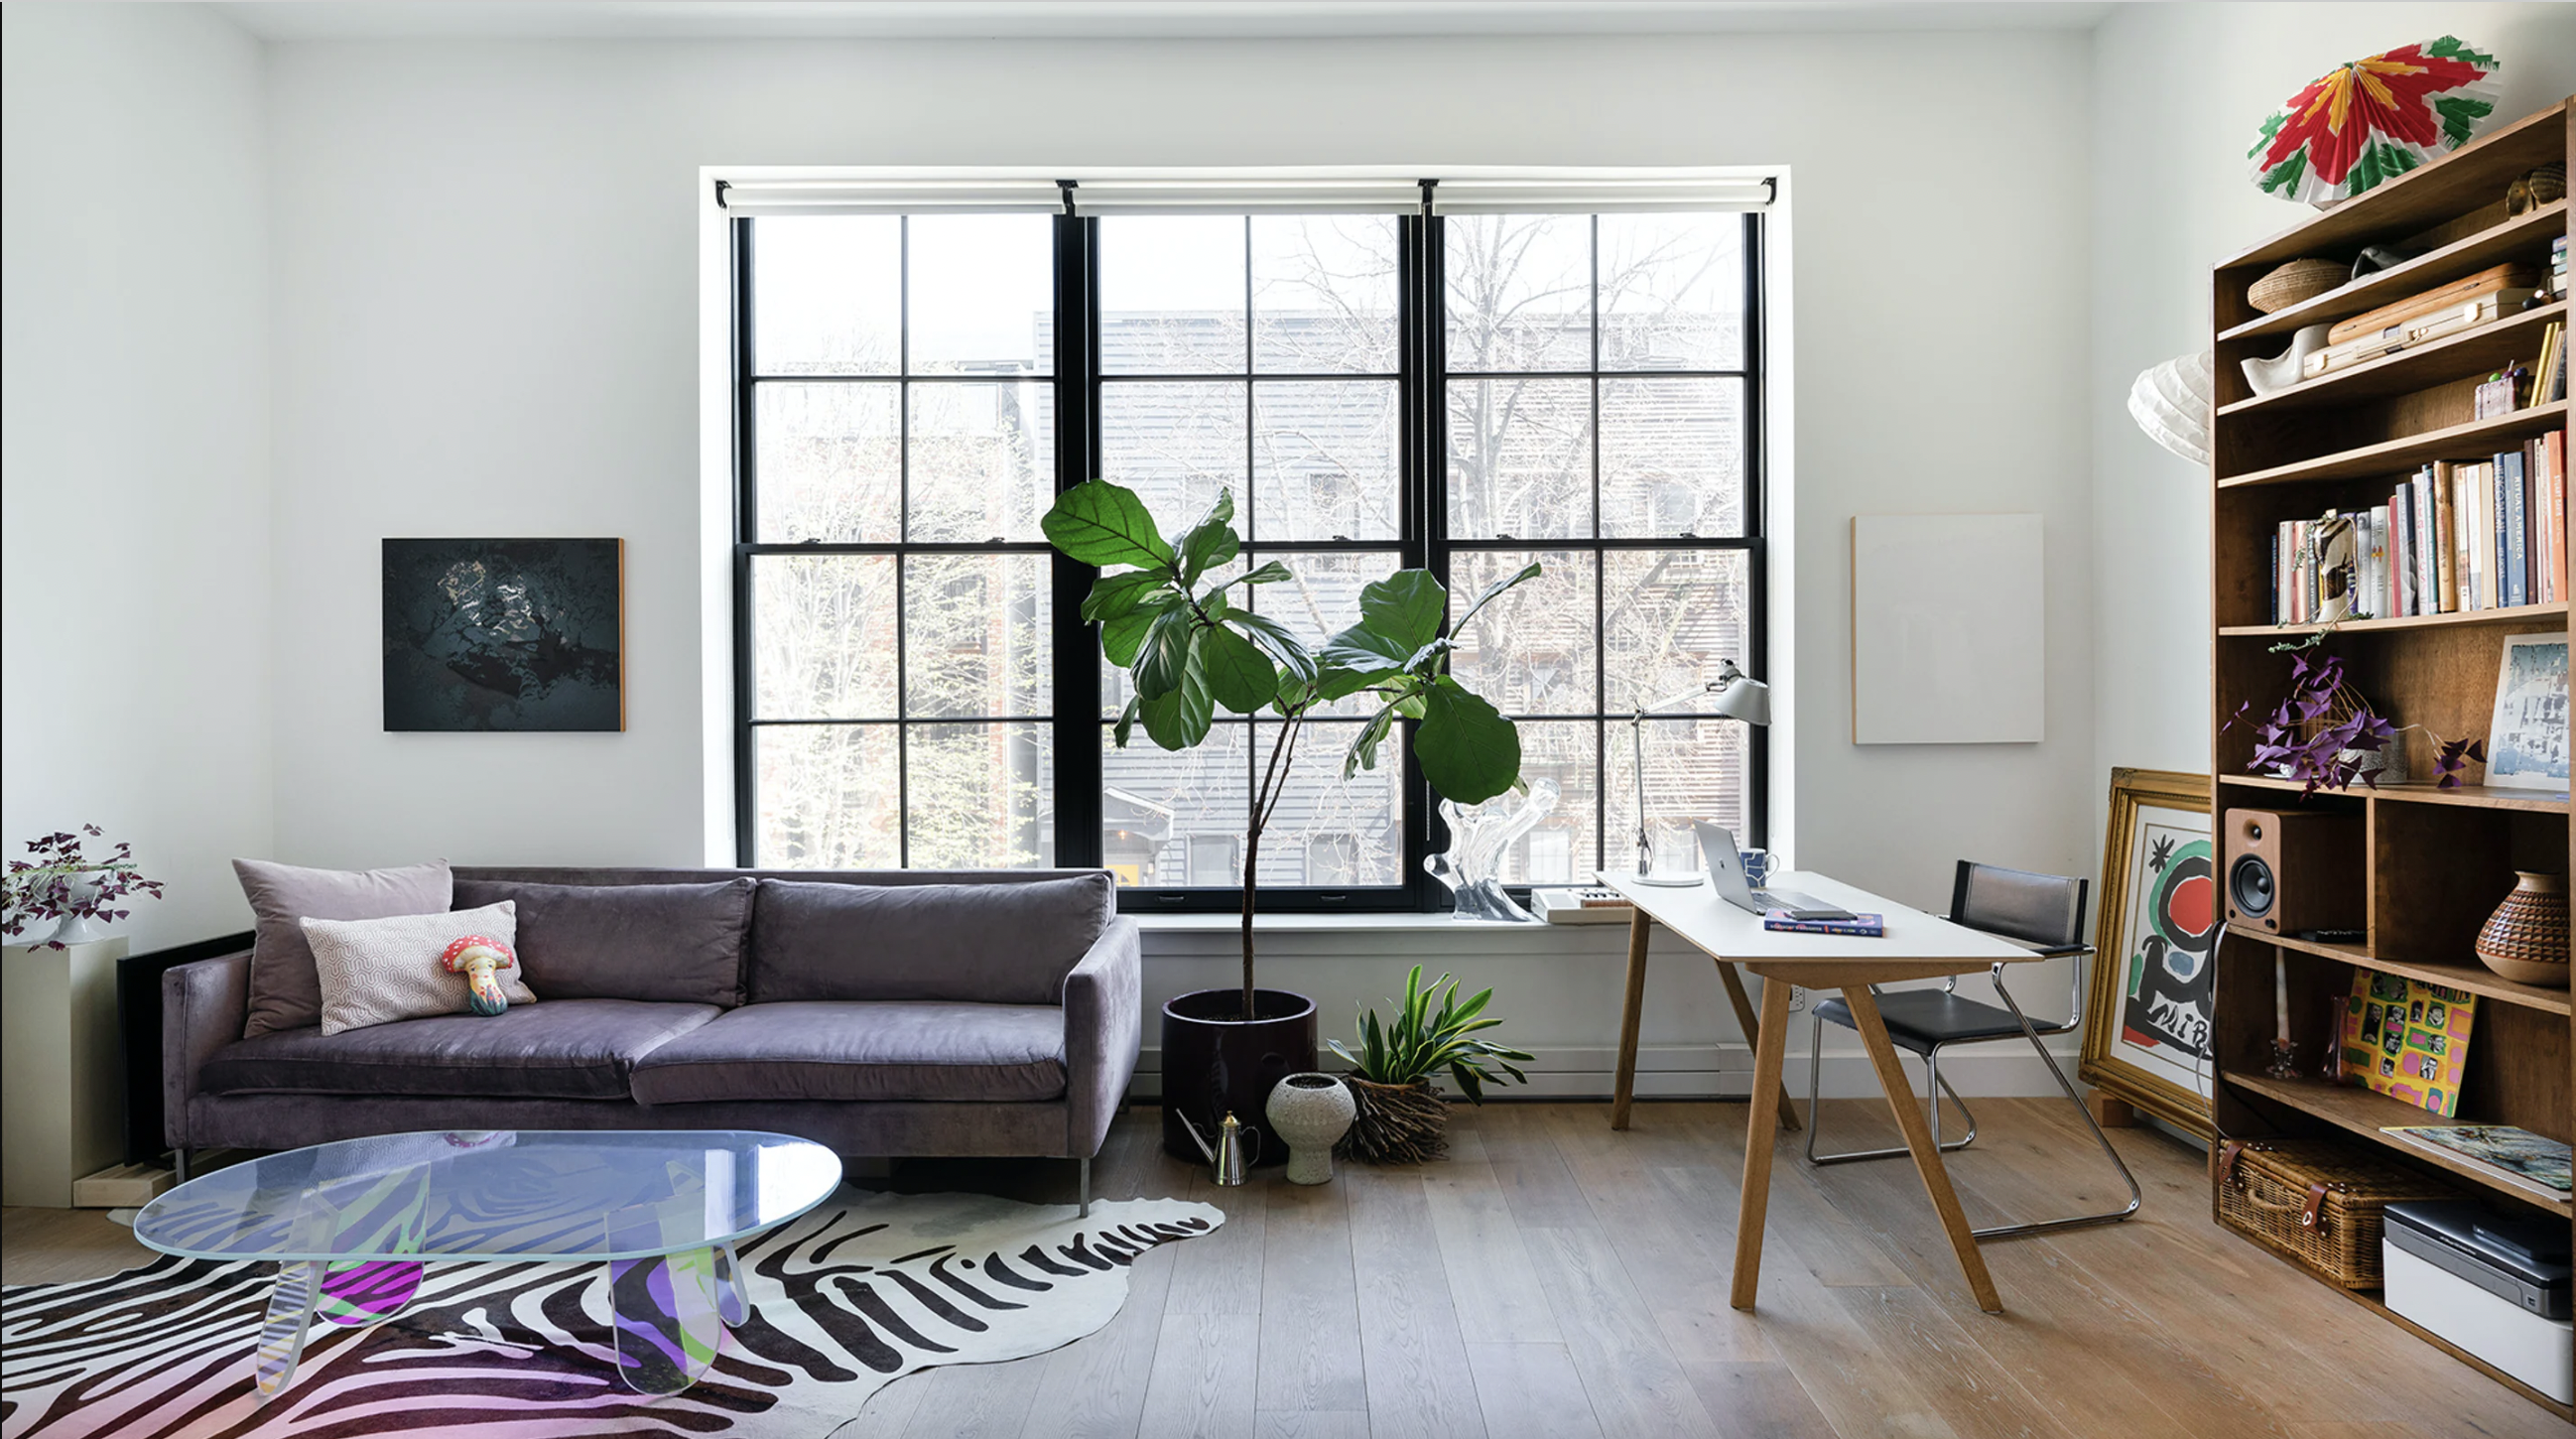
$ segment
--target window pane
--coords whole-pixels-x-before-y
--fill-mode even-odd
[[[1649,705],[1658,712],[1685,713],[1707,710],[1710,697],[1698,691],[1719,675],[1724,660],[1749,661],[1749,566],[1744,552],[1729,550],[1618,550],[1604,554],[1604,599],[1606,714],[1624,714]]]
[[[1449,381],[1449,524],[1454,538],[1587,538],[1592,535],[1592,381],[1511,379]]]
[[[998,554],[915,554],[906,556],[904,596],[906,693],[908,717],[1043,717],[1051,711],[1051,564],[1044,553]]]
[[[1099,220],[1098,287],[1101,373],[1244,373],[1248,363],[1246,328],[1247,286],[1245,220],[1240,216],[1113,216]]]
[[[1250,220],[1255,369],[1266,373],[1395,372],[1398,328],[1398,230],[1395,216],[1256,216]]]
[[[1246,388],[1240,381],[1104,384],[1101,391],[1101,444],[1103,477],[1135,490],[1168,533],[1196,523],[1224,490],[1231,490],[1240,509],[1247,496]]]
[[[1311,539],[1393,539],[1398,537],[1399,392],[1397,382],[1369,380],[1324,382],[1272,381],[1253,385],[1254,495],[1248,538],[1264,541]]]
[[[1159,749],[1139,730],[1126,750],[1113,747],[1110,727],[1103,726],[1103,862],[1123,883],[1154,886],[1231,885],[1240,882],[1241,840],[1250,789],[1246,766],[1246,722],[1221,720],[1199,746],[1176,754]]]
[[[1345,783],[1339,771],[1346,748],[1363,726],[1352,722],[1310,723],[1302,727],[1289,776],[1262,841],[1258,872],[1262,884],[1334,886],[1388,886],[1402,884],[1401,791],[1403,768],[1400,736],[1380,747],[1377,769],[1359,771]],[[1255,722],[1256,765],[1266,764],[1280,727],[1277,723]]]
[[[1588,552],[1462,551],[1452,553],[1450,586],[1453,615],[1498,581],[1537,559],[1544,572],[1493,601],[1453,637],[1452,669],[1461,682],[1508,714],[1553,713],[1597,713],[1595,618],[1596,557]]]
[[[1643,747],[1647,783],[1645,792],[1650,838],[1658,871],[1696,875],[1703,867],[1691,821],[1710,820],[1726,825],[1743,842],[1749,842],[1747,788],[1748,729],[1734,719],[1648,721],[1634,740],[1625,721],[1610,723],[1607,849],[1612,867],[1633,868],[1636,862],[1637,794],[1632,746]]]
[[[909,539],[916,542],[970,542],[1042,539],[1038,521],[1054,498],[1053,386],[1041,383],[991,384],[960,382],[910,385]]]
[[[1742,246],[1745,222],[1739,214],[1652,214],[1604,215],[1599,222],[1602,369],[1734,369],[1742,366],[1745,273]]]
[[[1506,849],[1499,867],[1505,884],[1589,884],[1599,865],[1597,839],[1597,769],[1599,724],[1587,721],[1522,721],[1517,724],[1522,750],[1522,779],[1534,788],[1553,780],[1559,788],[1558,803],[1532,831]]]
[[[907,725],[909,864],[915,868],[976,868],[1046,866],[1054,863],[1053,773],[1049,727],[1043,724],[973,725]]]
[[[1053,218],[1042,213],[910,217],[908,263],[910,373],[1044,374],[1051,372],[1054,286]]]
[[[884,555],[761,555],[752,559],[751,574],[756,717],[767,719],[888,719],[896,715],[895,559]]]
[[[1282,562],[1293,574],[1290,580],[1251,588],[1252,610],[1277,622],[1316,649],[1332,635],[1359,622],[1359,591],[1403,567],[1398,552],[1299,552],[1265,549],[1258,558]],[[1317,708],[1314,713],[1368,717],[1380,706],[1374,698],[1362,693]],[[1301,753],[1309,748],[1309,742],[1301,742]]]
[[[897,729],[891,725],[853,726],[788,725],[756,727],[754,737],[757,806],[754,865],[762,867],[888,869],[899,867],[900,786]]]
[[[899,538],[901,444],[896,428],[897,383],[810,384],[766,383],[757,387],[755,468],[757,541],[765,543],[836,542],[890,542]]]
[[[1575,215],[1511,216],[1454,216],[1445,222],[1444,257],[1448,311],[1446,364],[1451,371],[1583,370],[1592,362],[1590,217]]]
[[[1737,537],[1744,532],[1743,382],[1736,379],[1604,379],[1600,388],[1601,523],[1603,536],[1620,538]]]
[[[752,281],[754,370],[761,374],[893,374],[900,365],[900,221],[893,216],[767,217],[753,221]]]

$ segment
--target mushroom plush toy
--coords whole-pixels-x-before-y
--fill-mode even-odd
[[[448,971],[467,975],[469,987],[467,1005],[472,1014],[496,1017],[508,1008],[508,1000],[497,978],[498,972],[516,965],[515,954],[508,944],[480,935],[467,935],[447,945],[441,960]]]

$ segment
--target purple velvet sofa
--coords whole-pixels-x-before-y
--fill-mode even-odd
[[[396,1022],[324,1037],[316,1026],[245,1037],[250,952],[178,966],[163,976],[165,1128],[184,1177],[189,1151],[220,1147],[283,1149],[360,1136],[438,1129],[762,1129],[800,1135],[852,1156],[1042,1156],[1080,1159],[1083,1185],[1139,1058],[1139,931],[1116,913],[1113,881],[1101,870],[848,872],[648,869],[458,869],[454,908],[516,900],[518,954],[535,1002],[489,1018],[463,1014]]]

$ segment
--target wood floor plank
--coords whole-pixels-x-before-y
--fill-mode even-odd
[[[1347,1190],[1371,1439],[1487,1439],[1447,1265],[1426,1192],[1431,1166],[1383,1170],[1347,1165],[1338,1180]]]
[[[1264,1412],[1365,1411],[1367,1402],[1345,1185],[1292,1185],[1281,1178],[1268,1185],[1260,1308],[1257,1409]]]
[[[1484,1151],[1517,1224],[1525,1230],[1534,1227],[1591,1227],[1597,1222],[1576,1179],[1545,1129],[1545,1114],[1538,1106],[1492,1105],[1479,1117]],[[1657,1105],[1639,1106],[1640,1123],[1649,1122]],[[1594,1121],[1599,1122],[1597,1106],[1583,1106],[1593,1111]]]
[[[1718,1433],[1611,1243],[1598,1228],[1525,1230],[1541,1279],[1603,1435],[1643,1439],[1671,1439]]]
[[[1203,1167],[1195,1167],[1187,1198],[1219,1207],[1227,1218],[1217,1232],[1184,1242],[1175,1266],[1165,1312],[1173,1314],[1218,1314],[1256,1316],[1260,1313],[1268,1184],[1277,1171],[1256,1171],[1259,1176],[1243,1186],[1227,1187],[1215,1185]]]
[[[1255,1439],[1371,1439],[1370,1419],[1364,1411],[1263,1411],[1256,1415]]]
[[[1484,1408],[1486,1431],[1491,1439],[1599,1439],[1603,1432],[1592,1410],[1590,1399],[1564,1344],[1473,1343],[1466,1350]]]
[[[1021,1439],[1131,1439],[1138,1433],[1175,1265],[1189,1241],[1145,1251],[1129,1267],[1130,1298],[1104,1329],[1045,1355],[1045,1371],[1021,1433]]]
[[[949,1365],[931,1369],[924,1375],[918,1402],[901,1432],[904,1439],[1016,1439],[1023,1433],[1041,1384],[1049,1356],[1041,1355],[997,1363]]]
[[[1772,1363],[1685,1363],[1685,1371],[1704,1406],[1730,1439],[1838,1439],[1837,1433],[1786,1364]]]
[[[1525,1246],[1513,1209],[1489,1161],[1453,1158],[1445,1163],[1421,1167],[1421,1188],[1460,1334],[1467,1342],[1552,1343],[1562,1340]]]
[[[1139,1439],[1238,1439],[1255,1428],[1259,1320],[1256,1314],[1166,1314],[1162,1324],[1138,1430]]]
[[[0,1210],[0,1281],[9,1284],[62,1283],[107,1277],[149,1262],[155,1255],[134,1239],[130,1228],[113,1222],[104,1210],[12,1207]]]

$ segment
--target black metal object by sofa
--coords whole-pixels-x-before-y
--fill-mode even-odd
[[[255,934],[247,931],[168,949],[126,956],[117,967],[121,1068],[125,1078],[124,1163],[149,1163],[170,1151],[164,1136],[162,1078],[163,1044],[162,974],[175,966],[250,950]]]

